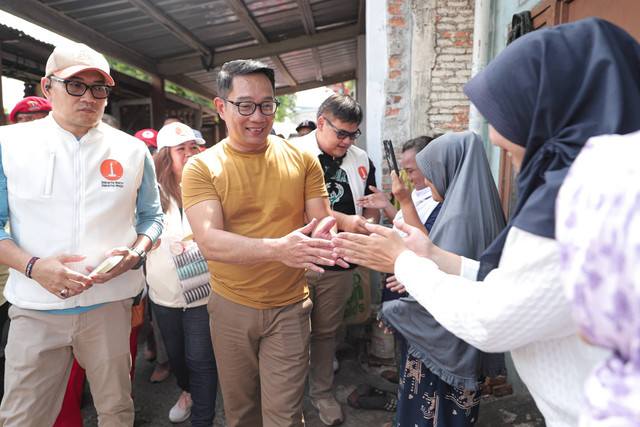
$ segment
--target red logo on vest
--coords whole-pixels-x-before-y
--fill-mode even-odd
[[[121,178],[123,174],[123,168],[121,164],[117,161],[112,159],[107,159],[101,164],[100,169],[102,176],[108,180],[113,181],[117,180]]]
[[[367,178],[367,171],[365,167],[364,166],[360,166],[358,170],[358,172],[363,181],[365,181]]]

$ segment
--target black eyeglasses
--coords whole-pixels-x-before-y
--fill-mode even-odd
[[[225,98],[220,98],[225,101],[237,106],[239,114],[244,116],[248,116],[252,115],[255,111],[258,106],[263,115],[270,116],[275,114],[280,103],[278,100],[268,101],[263,102],[259,104],[249,101],[242,101],[238,102],[230,100]]]
[[[325,116],[322,116],[325,120],[337,134],[337,138],[341,140],[346,139],[347,137],[353,140],[357,139],[361,136],[361,132],[359,128],[354,132],[349,132],[344,130],[340,130],[335,127]]]
[[[89,88],[94,98],[99,99],[107,99],[114,86],[106,85],[88,85],[79,81],[64,79],[52,75],[48,77],[54,81],[60,82],[65,84],[66,91],[70,95],[78,97],[83,96],[86,92]]]

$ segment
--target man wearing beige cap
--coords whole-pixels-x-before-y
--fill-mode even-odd
[[[106,58],[84,45],[75,43],[55,48],[47,63],[46,74],[41,81],[43,93],[52,105],[52,114],[40,120],[0,128],[0,229],[11,219],[11,237],[0,230],[0,262],[12,268],[3,294],[11,304],[11,325],[6,352],[5,396],[0,407],[0,426],[45,426],[53,424],[60,409],[73,358],[86,370],[98,415],[99,425],[133,426],[134,410],[131,396],[129,338],[132,299],[144,288],[144,277],[139,269],[162,228],[162,215],[152,160],[144,143],[101,122],[108,96],[114,85]],[[111,257],[112,269],[97,268],[102,261]]]

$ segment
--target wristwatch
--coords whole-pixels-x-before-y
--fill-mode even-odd
[[[134,248],[130,248],[131,251],[139,255],[139,260],[132,268],[132,270],[137,270],[146,262],[147,258],[147,253],[144,251],[136,247],[132,247]]]

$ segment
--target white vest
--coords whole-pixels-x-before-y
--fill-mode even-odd
[[[7,186],[11,234],[16,244],[28,253],[42,258],[61,254],[86,255],[85,261],[65,264],[70,269],[87,274],[86,266],[96,266],[106,258],[106,252],[118,246],[130,247],[137,238],[135,217],[137,193],[142,181],[146,148],[144,143],[103,123],[92,129],[79,141],[70,133],[60,127],[51,116],[28,123],[0,127],[1,162],[7,179]],[[97,284],[79,295],[63,300],[47,291],[35,281],[26,277],[23,271],[12,270],[3,293],[9,302],[21,308],[42,310],[63,309],[121,300],[137,295],[145,285],[141,270],[130,270],[104,284]]]
[[[369,170],[369,159],[365,151],[353,145],[347,151],[346,155],[340,167],[346,174],[352,194],[356,214],[362,216],[363,208],[355,203],[357,199],[364,196]],[[316,136],[317,129],[302,137],[295,140],[295,144],[318,157],[322,152],[318,144]]]

